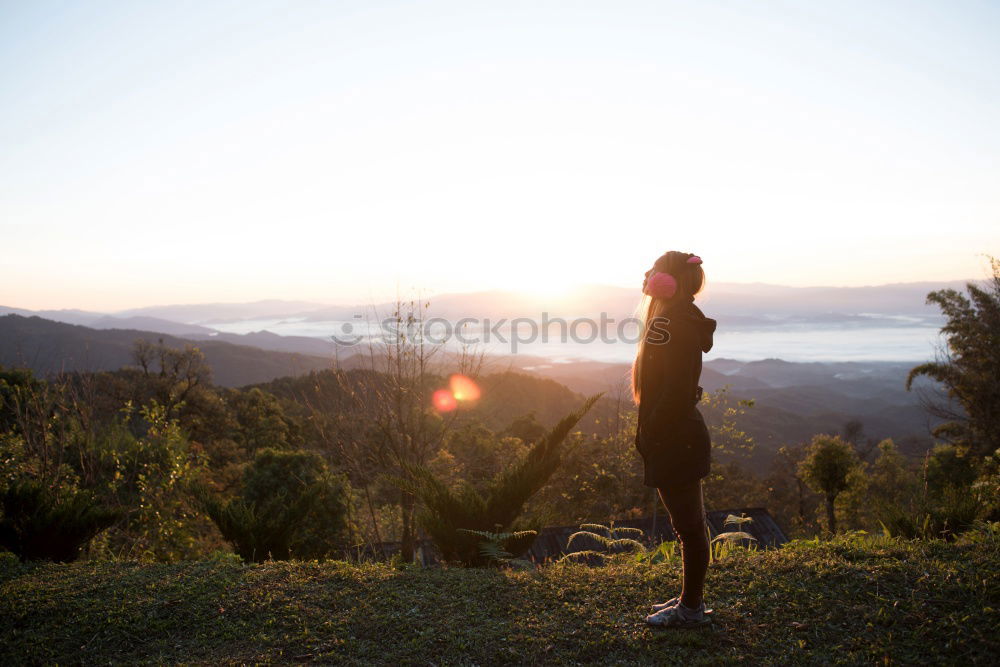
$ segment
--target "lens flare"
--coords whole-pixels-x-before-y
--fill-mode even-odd
[[[432,396],[432,403],[435,409],[441,412],[448,412],[454,410],[457,406],[457,402],[452,393],[445,389],[441,389],[434,392]]]
[[[471,379],[466,376],[459,374],[455,374],[450,377],[449,382],[451,393],[456,401],[474,401],[479,399],[481,395],[481,391],[477,384]]]

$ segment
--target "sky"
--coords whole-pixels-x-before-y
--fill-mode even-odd
[[[671,249],[698,253],[709,280],[820,286],[982,278],[986,254],[1000,254],[1000,3],[986,1],[586,2],[65,2],[0,0],[0,306],[116,310],[153,304],[292,299],[358,304],[402,294],[507,289],[552,293],[579,284],[637,285],[656,256]]]

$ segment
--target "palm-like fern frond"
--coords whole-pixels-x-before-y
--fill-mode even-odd
[[[724,526],[736,526],[737,530],[721,533],[712,539],[712,543],[720,542],[737,543],[743,540],[749,540],[757,543],[757,538],[743,530],[739,530],[744,524],[748,524],[754,522],[752,517],[729,514],[725,519],[723,523]]]
[[[567,543],[568,550],[576,539],[583,537],[589,538],[604,548],[613,550],[625,547],[635,549],[645,549],[644,545],[640,542],[631,538],[614,538],[606,536],[590,531],[578,531],[569,536]]]
[[[566,544],[567,551],[577,539],[586,538],[591,540],[604,549],[614,552],[625,550],[631,550],[637,552],[645,552],[645,546],[635,538],[644,536],[644,532],[640,529],[631,527],[616,527],[612,521],[609,525],[586,523],[580,525],[580,530],[570,535]],[[595,550],[591,549],[572,553],[584,553]],[[636,537],[629,537],[625,535],[632,535]]]
[[[610,527],[602,524],[584,523],[579,526],[580,530],[583,531],[602,532],[610,536]]]
[[[557,562],[561,563],[578,559],[583,560],[587,558],[594,557],[604,560],[607,558],[607,554],[594,550],[583,550],[581,551],[567,553],[560,558]]]
[[[506,565],[525,568],[532,567],[532,562],[517,558],[504,546],[510,544],[517,544],[529,538],[533,541],[537,535],[537,531],[531,530],[503,533],[462,529],[458,529],[458,532],[470,534],[482,538],[479,544],[479,554],[492,564]]]
[[[753,522],[753,518],[746,516],[737,516],[732,514],[728,514],[724,521],[724,525],[734,525],[741,526],[744,524]]]
[[[748,533],[741,531],[731,531],[729,532],[721,533],[711,540],[712,542],[725,541],[735,542],[746,539],[753,541],[757,541],[757,538]]]
[[[489,564],[497,560],[495,555],[513,562],[512,556],[523,554],[530,546],[536,535],[532,530],[511,530],[520,515],[527,500],[540,490],[560,464],[564,453],[563,443],[574,426],[603,394],[597,394],[586,400],[581,408],[562,419],[549,433],[530,449],[524,459],[497,476],[482,493],[466,482],[453,490],[426,468],[419,466],[404,466],[405,479],[397,482],[423,503],[418,519],[446,560],[454,560],[470,566]],[[488,555],[482,551],[484,538],[512,557],[503,556],[491,546]]]

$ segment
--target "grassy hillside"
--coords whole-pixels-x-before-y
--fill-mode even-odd
[[[395,568],[390,566],[292,562],[245,566],[227,559],[167,565],[99,562],[23,566],[7,561],[0,576],[0,663],[36,662],[207,661],[213,662],[312,661],[364,664],[691,663],[992,663],[1000,650],[1000,523],[967,534],[957,544],[843,536],[832,542],[796,542],[776,552],[736,552],[711,567],[708,588],[716,620],[712,628],[694,631],[651,630],[641,622],[648,603],[674,595],[679,567],[676,562],[650,566],[622,560],[600,567],[555,565],[528,572],[486,570]]]
[[[160,340],[171,347],[180,348],[193,343],[202,350],[211,368],[214,382],[223,386],[238,386],[264,382],[280,377],[298,375],[332,366],[332,358],[266,350],[213,340],[196,342],[160,333],[128,329],[108,329],[100,330],[33,317],[0,316],[0,364],[9,367],[27,367],[42,375],[64,371],[92,371],[115,370],[133,363],[132,352],[134,342],[139,338],[153,342]]]

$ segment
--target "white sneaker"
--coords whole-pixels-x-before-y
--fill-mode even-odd
[[[680,597],[674,597],[667,601],[662,603],[655,603],[650,607],[655,611],[660,611],[670,607],[675,606],[680,602]],[[715,609],[705,609],[704,613],[709,615],[713,613]]]
[[[662,603],[655,603],[651,606],[654,611],[660,611],[669,607],[674,606],[679,603],[679,597],[674,597],[667,601]]]
[[[702,627],[712,623],[711,619],[706,612],[704,602],[696,609],[690,609],[678,602],[675,606],[667,607],[645,618],[647,624],[659,627],[681,628],[685,629]]]

